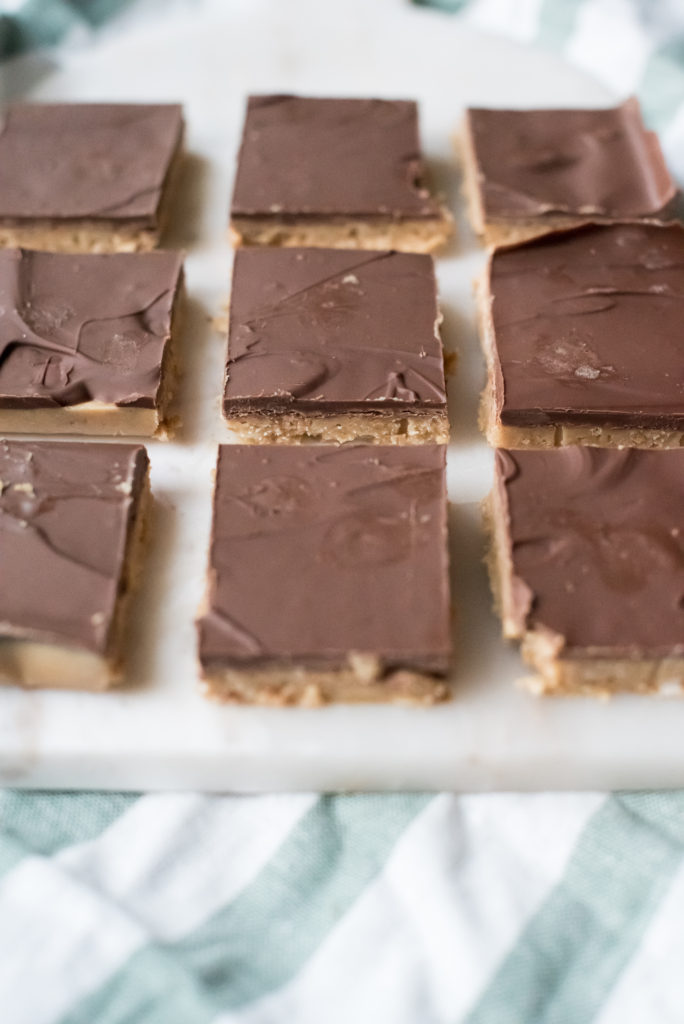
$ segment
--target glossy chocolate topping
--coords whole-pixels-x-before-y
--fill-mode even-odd
[[[661,226],[634,224],[592,226],[550,235],[494,254],[491,265],[492,316],[500,371],[496,383],[497,405],[503,424],[585,423],[664,429],[684,429],[684,229],[677,225]]]
[[[107,653],[128,537],[147,471],[148,458],[143,446],[99,443],[19,442],[0,442],[0,637],[79,647],[103,654]]]
[[[438,208],[423,185],[424,172],[419,143],[417,108],[415,102],[365,99],[316,99],[282,95],[249,97],[232,203],[232,216],[307,217],[350,216],[393,218],[429,218],[438,215]]]
[[[520,626],[529,629],[548,629],[565,639],[564,655],[645,656],[684,655],[684,451],[612,450],[574,446],[545,452],[496,452],[497,486],[504,489],[504,506],[508,511],[513,564],[515,610]]]
[[[141,222],[141,226],[154,227],[165,180],[182,135],[182,109],[177,105],[81,104],[16,104],[5,109],[0,120],[0,220],[70,220],[74,219]]]
[[[5,249],[0,252],[0,407],[21,409],[72,405],[92,401],[123,406],[155,407],[165,348],[170,336],[172,305],[181,281],[182,261],[178,254],[169,252],[99,255],[71,255]]]
[[[562,214],[615,218],[632,218],[658,213],[675,196],[676,187],[667,169],[656,134],[645,130],[637,100],[630,99],[617,108],[580,110],[506,110],[474,109],[468,110],[468,125],[477,165],[485,219],[532,218]]]
[[[254,249],[238,250],[235,259],[230,310],[229,357],[224,406],[227,414],[251,409],[364,410],[410,410],[446,407],[442,346],[436,328],[438,315],[433,261],[429,256],[388,252],[366,253],[321,249]]]
[[[219,451],[210,560],[210,588],[208,610],[199,623],[200,657],[205,668],[301,664],[311,668],[344,668],[350,651],[376,655],[387,670],[403,667],[443,675],[447,670],[450,650],[444,446],[431,445],[396,448],[358,446],[268,447],[225,445]]]

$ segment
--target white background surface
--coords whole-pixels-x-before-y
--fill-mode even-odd
[[[388,0],[345,0],[333,18],[328,5],[305,0],[285,4],[243,3],[208,4],[203,18],[179,4],[132,33],[115,30],[88,49],[72,49],[59,69],[37,56],[10,65],[4,81],[9,93],[30,84],[29,95],[38,100],[180,100],[185,104],[190,160],[173,243],[186,247],[191,314],[185,345],[184,430],[174,443],[151,443],[152,482],[159,509],[144,588],[137,600],[129,687],[109,694],[0,692],[0,784],[45,787],[243,790],[418,788],[483,790],[684,786],[684,704],[667,699],[619,698],[608,703],[579,699],[539,701],[514,688],[524,671],[516,651],[503,646],[489,600],[477,503],[489,489],[492,456],[476,431],[476,409],[483,373],[474,327],[471,281],[484,259],[465,224],[450,141],[465,105],[597,105],[613,99],[602,87],[550,56],[495,38],[484,37],[445,17]],[[459,350],[458,374],[449,381],[453,440],[448,454],[455,614],[454,701],[436,708],[342,707],[308,710],[219,707],[204,700],[199,693],[193,621],[203,590],[210,515],[211,474],[217,442],[230,439],[218,415],[225,340],[210,324],[228,298],[230,258],[225,232],[229,194],[245,96],[250,91],[418,98],[421,105],[423,143],[438,185],[446,194],[459,222],[459,238],[438,262],[445,347]]]

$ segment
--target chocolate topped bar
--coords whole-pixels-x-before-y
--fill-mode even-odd
[[[258,447],[230,445],[219,448],[207,607],[199,623],[200,659],[213,695],[231,699],[278,703],[305,700],[307,685],[315,690],[315,700],[432,699],[443,692],[450,651],[446,535],[445,450],[441,445],[399,449],[361,446],[333,447]]]
[[[77,249],[72,232],[91,231],[93,245],[107,246],[106,237],[92,233],[103,228],[120,235],[109,248],[149,247],[157,241],[161,223],[161,205],[172,164],[178,152],[182,134],[182,111],[179,105],[89,104],[16,104],[4,109],[0,139],[0,227],[9,235],[12,229],[45,233],[45,238],[57,238],[56,231],[72,231],[71,242],[66,234],[62,248]],[[14,244],[3,236],[3,244]]]
[[[84,255],[44,253],[25,250],[0,250],[0,417],[4,429],[41,429],[40,417],[27,423],[9,412],[63,411],[76,407],[99,415],[105,407],[123,410],[138,409],[160,410],[160,397],[174,306],[182,280],[182,259],[178,253],[164,252],[132,254]],[[54,419],[54,429],[67,429],[66,420]],[[97,432],[97,420],[91,416],[91,427]]]
[[[631,99],[616,108],[577,110],[510,110],[470,109],[467,114],[467,155],[470,165],[474,226],[480,231],[499,222],[520,222],[521,226],[537,221],[542,231],[546,220],[561,227],[563,218],[615,220],[657,216],[673,198],[677,190],[666,166],[656,135],[645,129],[637,100]]]
[[[495,251],[490,263],[489,299],[483,312],[485,340],[489,353],[494,414],[500,425],[521,428],[576,426],[595,428],[596,443],[601,443],[602,428],[620,428],[651,432],[684,431],[684,349],[681,326],[684,315],[684,229],[678,225],[661,226],[633,223],[607,226],[587,226]],[[669,443],[668,439],[651,435],[646,443]],[[678,436],[669,440],[678,445]]]
[[[608,657],[645,658],[684,656],[684,452],[611,451],[577,446],[554,452],[496,452],[497,482],[506,516],[512,568],[510,615],[518,631],[545,630],[559,638],[561,657]]]
[[[239,250],[235,259],[230,310],[229,353],[223,412],[234,426],[243,414],[273,415],[296,412],[327,416],[349,413],[392,415],[441,411],[446,422],[446,397],[441,340],[437,332],[438,313],[433,263],[428,255],[387,252],[362,254],[332,249],[251,249]],[[371,422],[361,429],[373,429]]]
[[[0,592],[0,680],[35,685],[78,685],[79,652],[89,652],[110,662],[118,659],[121,602],[130,583],[132,544],[149,462],[143,446],[96,443],[24,442],[0,441],[0,562],[3,571]],[[89,661],[93,676],[80,684],[98,689],[96,661]],[[69,678],[68,652],[73,652],[74,681]],[[40,660],[41,645],[50,645],[51,657]]]
[[[232,222],[239,241],[245,231],[247,243],[255,240],[249,232],[271,227],[271,234],[264,244],[334,244],[330,241],[317,241],[323,224],[331,237],[335,225],[338,247],[372,248],[370,229],[383,223],[386,235],[392,224],[420,225],[426,246],[430,237],[449,228],[444,212],[427,191],[418,135],[417,108],[415,102],[368,99],[314,99],[287,95],[249,96],[232,202]],[[297,224],[308,239],[296,236],[292,242],[287,240],[288,232],[296,232]],[[356,236],[347,230],[350,221],[356,224]]]

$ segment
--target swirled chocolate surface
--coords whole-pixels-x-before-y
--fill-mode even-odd
[[[444,446],[384,447],[379,446],[305,447],[225,445],[219,449],[210,558],[210,590],[207,610],[199,623],[200,657],[205,668],[225,666],[303,665],[313,668],[345,667],[350,651],[376,655],[386,669],[406,667],[440,675],[446,673],[450,651]]]
[[[432,218],[440,212],[424,185],[424,171],[419,142],[417,105],[412,101],[365,99],[321,99],[282,95],[249,96],[232,201],[232,216],[277,216],[282,219],[295,217],[362,216],[390,218]]]
[[[24,639],[84,648],[99,653],[106,653],[115,611],[128,536],[147,471],[148,460],[144,446],[122,444],[0,441],[0,639]]]
[[[73,405],[93,401],[116,405],[154,408],[161,380],[163,353],[170,337],[172,308],[181,281],[182,263],[180,256],[171,252],[95,255],[56,254],[21,250],[1,250],[0,255],[0,408],[22,409]]]
[[[643,657],[684,655],[684,451],[612,450],[574,446],[545,452],[498,451],[496,455],[497,481],[508,516],[508,530],[512,554],[515,614],[524,629],[548,629],[565,639],[564,655]]]
[[[172,160],[179,146],[183,127],[181,106],[172,104],[16,104],[5,108],[0,118],[0,219],[10,221],[43,220],[56,221],[76,219],[133,222],[143,227],[155,227],[163,189]]]
[[[637,99],[631,99],[616,108],[573,110],[504,110],[473,108],[467,112],[467,123],[475,158],[485,219],[533,218],[563,214],[621,219],[652,215],[661,211],[675,195],[676,187],[667,169],[657,136],[644,127]]]
[[[230,314],[229,349],[224,405],[227,414],[252,410],[277,411],[292,409],[331,411],[411,410],[446,407],[442,344],[437,332],[438,313],[433,262],[430,256],[389,252],[362,253],[331,249],[254,249],[239,249],[235,257]]]
[[[605,226],[589,226],[567,232],[557,232],[512,248],[496,250],[491,263],[490,280],[494,340],[498,365],[495,383],[497,406],[502,424],[515,425],[574,423],[676,430],[684,428],[684,229],[678,225],[661,226],[635,223]]]

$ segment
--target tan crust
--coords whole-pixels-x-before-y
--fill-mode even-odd
[[[521,649],[523,659],[538,671],[539,675],[521,680],[521,686],[534,694],[553,696],[591,696],[605,699],[619,693],[631,693],[643,695],[684,696],[684,658],[678,657],[636,660],[626,659],[593,658],[548,660],[543,639],[531,632],[524,639]]]
[[[116,253],[153,251],[158,246],[170,216],[172,201],[183,157],[180,146],[171,161],[163,187],[157,215],[158,223],[153,227],[128,226],[116,221],[76,219],[57,222],[53,220],[33,220],[24,224],[0,222],[0,248],[17,247],[64,253]]]
[[[20,247],[38,250],[67,253],[104,253],[141,252],[154,250],[159,242],[159,232],[152,229],[128,228],[117,226],[113,222],[103,223],[91,221],[73,220],[58,224],[47,222],[33,222],[24,226],[0,224],[0,248]]]
[[[311,670],[301,667],[238,669],[230,668],[204,673],[204,688],[206,697],[223,702],[269,706],[289,706],[293,705],[316,707],[328,703],[388,703],[418,705],[431,705],[449,697],[449,688],[445,680],[410,670],[397,670],[384,677],[377,658],[373,655],[350,654],[348,667],[335,670]]]
[[[513,570],[506,513],[495,489],[483,503],[483,515],[490,542],[486,559],[496,612],[502,620],[502,631],[505,639],[522,641],[521,652],[523,660],[537,671],[537,675],[519,680],[521,687],[536,695],[568,696],[577,695],[604,698],[622,692],[676,696],[684,695],[684,657],[629,659],[587,655],[583,658],[561,657],[563,639],[550,631],[542,629],[527,630],[518,623],[514,614],[511,585]]]
[[[143,437],[155,435],[158,425],[158,415],[156,409],[142,408],[128,408],[95,401],[91,401],[71,406],[30,409],[0,409],[0,434],[71,434],[95,436],[138,436]]]
[[[493,448],[507,448],[512,450],[541,449],[579,445],[610,448],[673,449],[684,445],[684,431],[637,427],[616,427],[605,425],[550,424],[546,425],[516,426],[502,424],[497,411],[494,390],[494,382],[497,356],[488,293],[485,280],[480,278],[475,285],[480,340],[487,367],[487,381],[481,396],[478,421],[480,428]]]
[[[361,441],[371,443],[396,445],[434,443],[447,443],[449,438],[449,424],[446,412],[413,413],[381,413],[323,414],[309,415],[298,412],[236,415],[232,413],[226,416],[227,426],[246,444],[289,444],[310,441],[335,442]]]
[[[501,447],[513,450],[538,449],[579,445],[610,448],[671,449],[684,445],[684,432],[635,428],[551,425],[530,427],[505,426],[497,421],[491,396],[485,392],[481,408],[481,424],[489,443],[494,447]]]
[[[293,223],[285,222],[276,216],[265,218],[233,217],[231,221],[231,240],[235,247],[250,245],[292,247],[324,247],[365,250],[379,250],[390,249],[403,252],[430,253],[443,247],[454,232],[453,218],[446,208],[441,208],[439,216],[429,219],[406,219],[395,221],[377,221],[351,218],[343,221],[307,221],[303,218]]]
[[[0,685],[17,685],[27,689],[67,689],[100,692],[121,681],[125,666],[125,635],[131,600],[141,580],[145,546],[152,501],[150,492],[148,472],[136,512],[135,521],[129,535],[119,587],[114,619],[109,639],[108,651],[103,655],[80,648],[13,638],[0,638]]]

